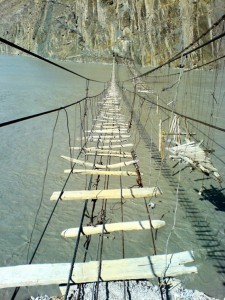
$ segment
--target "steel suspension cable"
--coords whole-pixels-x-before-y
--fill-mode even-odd
[[[172,58],[171,58],[165,62],[158,66],[146,72],[141,74],[141,75],[134,77],[131,78],[123,81],[121,82],[125,82],[139,78],[140,78],[154,72],[159,69],[166,65],[167,65],[179,59],[183,56],[187,56],[192,53],[210,44],[211,43],[215,42],[216,40],[220,39],[225,36],[225,31],[220,34],[209,40],[201,45],[198,46],[193,49],[186,52],[182,52],[182,54],[179,54],[179,55]]]
[[[64,183],[60,193],[52,210],[45,226],[40,237],[33,253],[31,259],[30,259],[28,264],[32,264],[34,258],[40,245],[48,227],[53,216],[57,206],[58,206],[59,201],[60,201],[62,196],[64,192],[64,190],[66,186],[74,168],[76,164],[75,162],[71,171],[68,175]],[[14,300],[20,289],[20,287],[16,287],[13,294],[11,298],[11,300]],[[81,150],[80,153],[78,154],[78,158],[81,153]]]
[[[71,70],[51,61],[50,60],[43,57],[20,46],[5,39],[1,37],[0,38],[0,42],[1,42],[8,45],[9,46],[21,51],[36,58],[45,62],[49,64],[53,65],[70,73],[86,80],[88,80],[94,82],[101,83],[105,83],[105,82],[92,79],[86,77]]]
[[[49,152],[47,158],[45,171],[43,179],[41,195],[41,199],[39,205],[34,221],[33,229],[32,229],[29,241],[27,253],[27,264],[29,261],[29,253],[32,240],[36,223],[37,219],[42,203],[44,195],[44,191],[45,183],[47,175],[49,160],[53,146],[55,130],[58,122],[60,112],[58,112],[56,118],[55,123],[53,128],[51,142]]]
[[[67,105],[57,108],[50,110],[49,110],[39,113],[31,115],[16,119],[8,121],[1,123],[0,122],[0,127],[4,127],[7,126],[24,121],[34,118],[38,117],[55,112],[66,109],[67,108],[80,103],[87,99],[88,100],[93,99],[91,98],[96,97],[104,93],[105,90],[104,90],[99,94],[95,96],[89,97],[88,98],[88,99],[85,97],[77,101]]]
[[[215,129],[219,131],[225,132],[225,128],[224,128],[217,126],[208,123],[195,118],[193,118],[189,116],[183,114],[175,110],[170,109],[159,104],[156,104],[155,102],[145,98],[146,97],[141,96],[138,94],[137,94],[138,96],[146,101],[158,106],[160,109],[175,113],[176,114],[180,116],[193,121],[197,123],[204,124],[202,125],[208,126]],[[127,89],[125,89],[131,93],[135,93],[134,92]]]
[[[36,246],[31,258],[30,259],[28,263],[28,264],[32,264],[34,258],[40,245],[48,227],[60,200],[64,192],[64,190],[68,182],[70,177],[73,172],[74,166],[75,168],[76,163],[74,163],[73,167],[72,165],[71,171],[68,175],[64,183],[60,193],[52,210],[45,226],[43,230]],[[20,289],[20,287],[16,287],[11,298],[11,300],[14,300],[16,297]],[[68,126],[68,120],[67,121],[67,127],[69,138],[69,145],[71,144],[70,141],[70,134]],[[82,151],[82,148],[78,154],[77,158],[79,158],[80,155]],[[68,114],[66,112],[66,117],[68,118]],[[54,128],[55,130],[55,125]]]

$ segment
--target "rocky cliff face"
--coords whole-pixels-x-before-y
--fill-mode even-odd
[[[223,0],[97,0],[0,0],[0,36],[5,38],[41,55],[54,58],[93,61],[111,61],[113,51],[122,56],[128,57],[143,65],[158,65],[176,53],[183,47],[189,44],[197,36],[203,32],[217,19],[223,14],[225,5]],[[15,53],[13,49],[1,44],[0,52]],[[211,48],[209,55],[213,52]]]

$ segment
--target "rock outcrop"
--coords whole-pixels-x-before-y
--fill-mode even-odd
[[[122,56],[127,57],[142,65],[158,65],[176,53],[191,42],[221,16],[225,5],[223,0],[101,0],[0,0],[0,36],[8,40],[46,57],[62,59],[71,59],[79,61],[111,61],[113,51]],[[0,52],[17,53],[17,51],[3,44],[0,44]],[[209,56],[213,54],[214,48],[209,46]]]

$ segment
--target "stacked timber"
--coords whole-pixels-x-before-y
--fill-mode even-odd
[[[173,147],[167,148],[172,154],[170,157],[172,159],[177,159],[183,161],[191,166],[192,170],[198,169],[202,172],[207,175],[213,174],[216,179],[220,182],[222,182],[222,179],[218,172],[218,170],[213,166],[209,156],[208,155],[209,151],[205,150],[204,150],[199,146],[201,145],[203,141],[202,141],[198,143],[197,142],[186,139],[184,143]]]

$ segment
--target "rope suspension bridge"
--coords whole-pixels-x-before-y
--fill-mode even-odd
[[[214,180],[221,188],[225,163],[221,155],[217,156],[215,149],[224,150],[224,146],[214,138],[213,134],[215,130],[221,134],[225,131],[221,122],[219,113],[224,104],[224,94],[222,83],[224,76],[224,55],[196,66],[191,66],[191,54],[198,56],[201,50],[201,59],[205,61],[203,52],[210,44],[218,42],[221,47],[224,35],[224,31],[201,45],[197,44],[201,38],[160,66],[142,74],[130,60],[117,56],[113,58],[112,76],[110,82],[106,83],[81,76],[86,82],[86,97],[69,105],[2,123],[1,127],[7,126],[48,114],[57,113],[53,134],[61,111],[65,111],[69,140],[69,156],[61,155],[67,166],[64,173],[67,177],[60,191],[53,192],[50,198],[54,206],[38,242],[29,259],[30,244],[28,251],[28,263],[16,266],[0,267],[0,288],[15,288],[11,299],[15,299],[21,287],[58,284],[66,300],[74,289],[77,289],[76,299],[82,298],[82,289],[86,283],[92,283],[92,299],[99,299],[100,282],[123,281],[125,300],[130,280],[157,279],[162,299],[164,299],[166,279],[180,275],[197,273],[197,266],[185,264],[194,262],[194,250],[189,248],[182,251],[168,251],[172,234],[176,231],[177,212],[179,205],[188,213],[193,213],[194,207],[193,200],[186,199],[182,192],[181,173],[189,167],[193,173],[196,169],[201,175],[202,184],[199,190],[199,196],[207,189],[207,179]],[[66,239],[75,238],[71,262],[61,263],[33,264],[34,258],[59,203],[63,206],[68,200],[82,207],[78,226],[64,229],[60,235]],[[170,191],[161,187],[162,177],[169,178],[168,186],[172,187],[175,203],[171,230],[167,229],[165,236],[165,247],[157,251],[157,235],[167,227],[167,223],[163,220],[163,211],[169,204]],[[148,242],[147,255],[130,257],[126,244],[132,245],[126,239],[127,232],[131,233],[134,241],[141,232],[147,232]],[[75,106],[80,123],[79,134],[74,135],[74,146],[72,142],[67,109]],[[223,250],[218,246],[206,248],[207,256],[213,251],[220,254],[214,257],[222,274],[225,267],[222,258]],[[77,175],[85,178],[85,190],[67,190],[68,181],[73,182]],[[104,84],[103,92],[93,97],[89,97],[89,85],[91,81]],[[205,74],[201,68],[207,65],[213,66],[214,72],[209,78],[212,89],[206,98],[206,85],[208,78],[204,78]],[[207,238],[216,241],[213,233],[199,210],[195,209],[196,217],[208,231]],[[121,61],[126,65],[128,74],[132,77],[128,80],[119,80],[119,71],[121,67]],[[126,208],[131,205],[141,211],[142,219],[136,219],[135,214],[130,215]],[[138,152],[141,142],[146,146],[148,157],[139,157]],[[195,97],[189,87],[193,85],[197,75],[199,79]],[[180,63],[179,71],[170,68],[170,64],[178,59]],[[106,247],[105,238],[109,239],[114,234],[119,238],[110,242],[111,248]],[[171,167],[178,176],[177,181],[171,171],[168,157],[176,164]],[[23,51],[22,48],[1,38],[0,41]],[[96,253],[96,259],[89,259],[91,247]],[[223,17],[212,26],[211,30],[225,21]],[[191,217],[190,221],[197,231],[196,219]],[[109,252],[115,252],[116,259],[110,259]],[[158,212],[154,206],[164,202]],[[80,75],[63,67],[62,69],[78,76]],[[191,174],[192,179],[197,181],[196,176]],[[55,67],[62,67],[54,63]]]
[[[162,191],[157,187],[143,187],[142,180],[142,175],[139,169],[137,156],[133,148],[133,144],[128,142],[130,135],[128,131],[128,122],[125,117],[120,111],[121,99],[115,81],[115,64],[113,64],[112,80],[105,96],[98,102],[99,112],[91,130],[84,130],[84,137],[85,146],[71,148],[80,151],[87,157],[93,157],[92,163],[88,160],[80,160],[62,155],[62,158],[70,162],[72,168],[64,172],[68,174],[75,174],[90,175],[88,190],[69,191],[63,190],[52,194],[50,201],[85,201],[80,226],[76,228],[70,228],[63,231],[62,235],[67,238],[72,237],[77,238],[72,264],[57,264],[27,265],[3,268],[0,276],[2,288],[17,286],[56,284],[66,283],[69,269],[69,277],[66,294],[68,295],[70,283],[74,282],[78,283],[123,280],[161,277],[162,273],[168,277],[186,273],[197,273],[196,267],[188,267],[183,264],[193,262],[193,253],[188,251],[163,255],[157,255],[152,233],[152,240],[154,256],[134,258],[122,258],[118,260],[102,260],[103,242],[103,236],[115,231],[148,230],[158,229],[165,225],[164,221],[151,219],[150,212],[147,204],[148,200],[160,195]],[[107,223],[107,205],[110,200],[118,201],[119,198],[121,203],[122,221],[123,219],[123,207],[124,201],[144,199],[148,220],[130,220],[130,222]],[[88,238],[87,251],[91,240],[91,235],[100,234],[99,251],[99,261],[80,263],[75,263],[79,242],[82,235]],[[132,187],[124,188],[122,182],[122,177],[135,177]],[[111,176],[118,176],[120,189],[111,189]],[[90,219],[89,226],[83,225],[85,215]],[[95,217],[97,206],[99,218]],[[83,166],[85,169],[77,169],[76,166]],[[135,170],[127,170],[131,166]],[[95,181],[95,189],[91,189]],[[103,186],[99,188],[100,180]],[[88,143],[95,144],[95,147]]]

